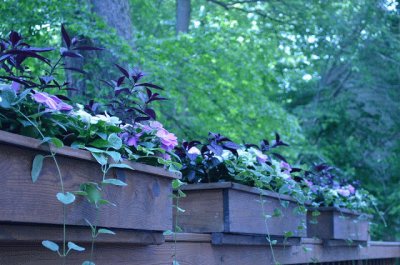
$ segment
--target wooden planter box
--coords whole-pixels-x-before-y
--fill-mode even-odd
[[[325,240],[334,240],[357,241],[369,241],[369,216],[360,214],[346,209],[341,209],[334,207],[321,207],[317,208],[310,208],[307,215],[307,237],[314,237]],[[317,211],[321,214],[317,216],[313,216],[312,211]]]
[[[36,183],[32,183],[31,176],[32,161],[35,155],[39,154],[48,155],[49,146],[41,145],[39,140],[26,137],[6,132],[0,130],[0,224],[29,226],[38,227],[36,233],[40,233],[39,225],[50,225],[50,229],[54,230],[51,225],[63,225],[63,205],[57,200],[56,195],[60,190],[60,184],[54,161],[50,158],[45,158],[41,174]],[[120,179],[128,184],[125,188],[108,185],[105,189],[105,198],[118,206],[106,205],[100,207],[97,226],[114,229],[124,229],[142,232],[153,232],[160,233],[171,228],[172,224],[172,214],[171,183],[174,178],[180,178],[179,174],[175,174],[160,168],[132,162],[125,162],[135,170],[124,169],[112,170],[107,177]],[[92,181],[100,182],[102,178],[100,166],[87,151],[73,149],[68,147],[59,148],[51,147],[57,153],[56,157],[61,169],[64,181],[65,191],[77,191],[81,183]],[[89,229],[84,219],[94,222],[96,212],[93,206],[89,204],[85,198],[77,196],[76,202],[66,206],[66,225],[85,226]],[[90,232],[86,232],[89,237]]]
[[[260,190],[256,188],[229,182],[221,183],[199,184],[187,185],[180,187],[187,196],[184,198],[179,199],[179,207],[186,211],[182,213],[180,212],[178,216],[178,225],[184,232],[203,233],[224,233],[258,235],[264,235],[268,234],[266,228],[265,217],[263,217],[260,199]],[[265,202],[264,206],[266,215],[273,215],[275,208],[281,209],[282,213],[281,217],[271,217],[267,219],[269,235],[273,236],[282,237],[289,231],[293,232],[293,237],[301,237],[306,236],[306,230],[298,227],[306,224],[306,215],[299,214],[294,212],[296,204],[293,198],[268,191],[261,191]],[[281,206],[280,200],[289,202],[289,206],[285,208]],[[221,241],[221,237],[217,236],[218,240]]]

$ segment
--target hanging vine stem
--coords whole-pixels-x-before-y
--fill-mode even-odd
[[[67,205],[63,204],[63,248],[62,246],[63,252],[62,250],[63,264],[67,263],[66,262],[66,258],[67,254],[66,249],[66,206]],[[50,150],[50,155],[52,158],[55,164],[58,174],[62,193],[64,194],[64,184],[60,167],[56,158],[56,153],[51,150],[51,147]],[[26,119],[38,132],[42,138],[42,140],[45,140],[46,138],[37,125],[27,116],[18,109],[16,109],[17,113],[18,113]]]
[[[172,235],[173,237],[174,244],[173,253],[172,258],[173,256],[173,260],[172,264],[175,265],[179,265],[179,263],[177,259],[177,233],[182,231],[178,224],[179,224],[179,214],[180,212],[184,212],[185,210],[179,207],[179,199],[186,197],[186,194],[179,188],[183,185],[187,183],[181,182],[182,181],[175,179],[172,184],[174,190],[175,190],[177,194],[176,196],[173,192],[172,198],[176,203],[172,206],[174,207],[176,212],[174,224],[173,231],[167,231],[163,234],[168,235]]]
[[[265,205],[265,203],[264,198],[262,194],[262,190],[260,189],[259,191],[261,207],[262,209],[262,215],[264,218],[265,225],[267,234],[266,237],[270,248],[273,261],[275,265],[279,265],[281,263],[277,262],[277,261],[274,254],[273,246],[269,230],[268,223],[268,218],[270,218],[266,213],[264,205]]]

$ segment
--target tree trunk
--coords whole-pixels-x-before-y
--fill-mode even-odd
[[[189,29],[190,19],[191,8],[191,4],[190,0],[177,0],[176,3],[176,33],[179,34],[180,32],[185,33],[187,33]]]
[[[90,0],[92,7],[92,11],[104,20],[108,26],[115,29],[118,35],[128,42],[133,49],[134,47],[134,29],[132,23],[130,11],[129,0]],[[97,52],[91,51],[89,52],[82,52],[85,58],[66,58],[65,62],[65,66],[82,70],[85,63],[92,62],[94,57],[104,62],[109,62],[114,61],[117,63],[116,59],[111,56],[104,51]],[[66,80],[69,84],[69,86],[78,90],[76,91],[69,91],[69,96],[85,95],[86,89],[85,79],[74,72],[66,70]],[[95,75],[102,78],[95,78],[98,79],[104,79],[106,80],[111,78],[109,71],[105,69],[98,69],[98,71]],[[88,38],[83,37],[85,44],[92,46],[97,46],[101,47],[102,45],[97,42]]]
[[[134,39],[133,41],[134,32],[131,18],[129,0],[91,0],[94,12],[103,19],[109,26],[115,28],[118,34],[118,35],[122,36],[125,40],[129,42],[132,47],[134,46]]]

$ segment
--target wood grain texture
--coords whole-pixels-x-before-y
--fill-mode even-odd
[[[262,197],[265,202],[264,205],[264,210],[267,215],[273,216],[266,219],[262,214],[263,213],[260,195],[241,191],[242,190],[229,189],[229,231],[225,232],[237,233],[260,234],[269,234],[275,236],[283,236],[286,232],[291,231],[297,237],[306,236],[306,229],[298,229],[298,227],[306,223],[306,214],[298,214],[294,212],[296,205],[292,202],[290,202],[287,208],[282,207],[279,200],[275,197],[270,197],[266,195]],[[283,215],[274,217],[273,215],[275,209],[279,209]]]
[[[0,130],[0,142],[8,145],[12,145],[35,150],[49,152],[49,146],[41,144],[41,141],[36,139],[15,134]],[[125,161],[124,163],[129,165],[136,171],[142,172],[154,175],[162,176],[168,178],[176,179],[177,178],[181,178],[181,174],[177,172],[170,172],[165,169],[160,167],[156,167],[130,161]],[[83,150],[75,149],[68,147],[57,148],[52,145],[50,147],[52,151],[56,152],[58,156],[63,156],[67,157],[95,162],[95,160],[92,156],[90,152]]]
[[[344,261],[353,261],[370,260],[374,262],[381,260],[400,257],[400,243],[390,244],[380,244],[380,242],[372,242],[363,248],[333,247],[324,247],[322,243],[311,239],[306,241],[311,243],[290,247],[275,247],[274,252],[277,260],[282,264],[313,264],[313,262],[343,262],[342,264],[351,264]],[[273,265],[271,253],[268,246],[214,246],[209,242],[195,242],[199,236],[194,234],[192,242],[187,242],[191,234],[185,234],[185,239],[177,242],[177,258],[180,264],[186,265]],[[171,265],[175,246],[171,241],[161,245],[142,246],[107,244],[100,244],[95,248],[96,265]],[[50,252],[37,244],[20,243],[0,245],[0,265],[48,265],[61,264],[56,254]],[[80,265],[89,255],[88,251],[81,253],[72,253],[66,265]],[[371,262],[367,264],[386,264]]]
[[[2,204],[0,208],[0,222],[14,222],[52,224],[63,224],[62,204],[57,200],[56,195],[60,190],[60,182],[54,162],[49,158],[45,159],[42,171],[36,183],[32,183],[30,173],[34,156],[40,153],[45,156],[46,152],[8,144],[0,143],[0,197]],[[117,187],[110,185],[104,188],[105,198],[117,205],[117,207],[110,205],[102,206],[99,215],[98,225],[105,227],[163,231],[169,229],[172,225],[172,219],[171,178],[138,171],[126,170],[114,170],[106,177],[111,178],[119,178],[129,185],[125,187]],[[65,191],[77,191],[81,183],[92,181],[100,182],[102,174],[99,165],[90,159],[79,159],[72,156],[56,156],[63,176]],[[66,206],[67,217],[66,224],[71,225],[87,225],[84,218],[93,222],[95,218],[95,210],[84,198],[78,197],[74,203]]]
[[[182,228],[184,232],[189,232],[193,233],[200,232],[224,232],[224,222],[223,199],[223,190],[209,190],[205,191],[201,190],[199,191],[193,190],[191,191],[185,191],[187,197],[179,199],[179,207],[185,210],[185,212],[179,212],[178,219],[178,226]],[[176,218],[176,212],[174,209],[174,218]]]
[[[217,232],[251,234],[267,234],[267,230],[261,207],[260,194],[256,189],[242,185],[227,182],[225,183],[195,184],[184,186],[184,191],[188,197],[180,199],[179,203],[181,208],[185,209],[185,213],[179,213],[178,224],[185,232]],[[282,236],[289,231],[293,232],[296,237],[306,236],[306,230],[297,228],[306,222],[306,216],[300,214],[294,213],[295,203],[290,200],[289,205],[286,209],[280,205],[279,195],[268,192],[263,192],[264,206],[266,214],[273,215],[275,209],[280,209],[283,216],[267,218],[267,223],[270,235],[278,236]],[[198,191],[195,186],[199,186]]]
[[[366,217],[347,211],[340,211],[335,208],[324,208],[319,211],[321,215],[313,217],[312,212],[308,212],[307,217],[307,237],[315,237],[326,240],[332,239],[337,240],[367,241],[369,240],[369,221]]]
[[[241,234],[219,233],[211,233],[211,241],[213,245],[232,245],[255,246],[259,245],[268,247],[269,243],[265,235],[247,235]],[[286,239],[284,237],[280,237],[270,236],[270,240],[276,242],[273,246],[290,246],[299,245],[301,240],[300,238],[293,237]]]
[[[0,244],[32,243],[36,243],[40,244],[44,239],[56,242],[61,242],[63,230],[62,226],[52,225],[40,225],[24,224],[0,223]],[[165,242],[164,236],[159,232],[124,229],[113,229],[112,231],[117,235],[103,234],[99,235],[96,239],[96,244],[110,244],[108,245],[116,244],[120,245],[123,244],[129,244],[150,245],[154,244],[159,245]],[[67,229],[67,240],[75,243],[84,244],[89,244],[92,240],[90,228],[81,226],[69,226]]]

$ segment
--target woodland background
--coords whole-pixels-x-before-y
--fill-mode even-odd
[[[85,59],[69,59],[66,63],[69,67],[82,68],[88,73],[83,76],[67,71],[65,77],[77,91],[71,95],[83,103],[90,97],[104,102],[112,97],[112,93],[100,80],[115,76],[115,67],[110,68],[110,62],[140,67],[147,73],[147,80],[165,87],[163,94],[171,100],[158,105],[159,118],[169,130],[186,140],[206,138],[208,131],[221,133],[239,142],[258,142],[263,138],[272,138],[276,131],[291,145],[285,154],[298,163],[309,161],[327,162],[339,167],[343,173],[357,180],[379,199],[379,207],[384,213],[388,227],[377,220],[373,235],[375,239],[400,240],[400,59],[400,8],[394,0],[357,0],[341,1],[319,0],[58,0],[0,0],[0,37],[5,37],[10,30],[17,30],[37,46],[50,45],[61,46],[60,25],[64,23],[72,35],[77,34],[88,43],[107,48],[101,52],[87,51]]]

